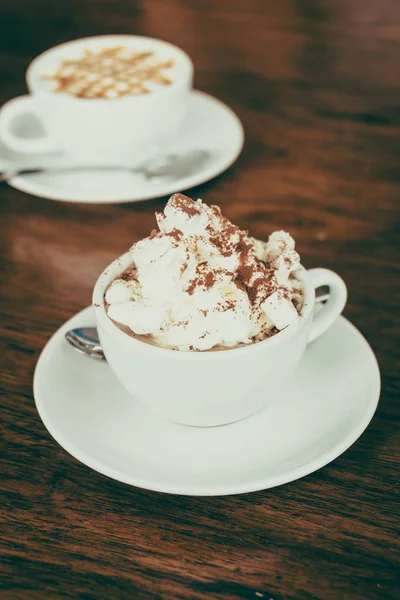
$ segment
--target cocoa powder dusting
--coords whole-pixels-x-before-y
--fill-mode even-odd
[[[238,268],[237,271],[237,279],[241,281],[244,285],[250,285],[253,276],[255,271],[255,269],[253,265],[244,264],[240,263]]]
[[[179,209],[190,217],[192,217],[200,214],[201,211],[198,209],[194,201],[190,198],[180,193],[175,193],[170,199],[171,206],[173,206]]]
[[[182,231],[176,228],[175,228],[168,232],[163,234],[163,235],[171,237],[174,239],[178,242],[180,241],[183,235]]]
[[[235,306],[235,302],[231,300],[227,300],[223,305],[219,303],[217,308],[219,312],[225,312],[229,310],[234,310],[236,305]]]
[[[192,280],[186,290],[186,291],[189,295],[193,295],[198,283],[198,279],[196,278]]]
[[[206,289],[210,289],[215,283],[216,282],[216,278],[215,274],[211,271],[205,275],[205,277],[204,284],[206,288]]]
[[[135,265],[131,265],[126,269],[125,269],[119,277],[121,279],[124,281],[131,281],[136,279],[136,272],[137,270]]]
[[[188,265],[188,256],[185,261],[182,264],[180,268],[180,272],[181,276],[182,276],[186,269]]]
[[[210,235],[209,240],[219,251],[220,251],[223,256],[226,256],[227,255],[223,250],[222,241],[219,237],[213,236],[211,237]],[[229,255],[230,253],[227,254]]]
[[[189,295],[192,295],[197,287],[203,286],[208,290],[215,284],[216,280],[216,276],[214,272],[210,271],[205,273],[201,273],[199,276],[194,278],[190,283],[186,290]],[[196,271],[199,272],[199,270],[197,267]]]
[[[210,208],[214,214],[217,218],[223,220],[221,219],[225,219],[224,218],[222,215],[221,209],[216,205],[210,205]]]
[[[278,295],[279,299],[284,299],[290,301],[290,295],[287,289],[283,288],[279,288],[278,291]]]

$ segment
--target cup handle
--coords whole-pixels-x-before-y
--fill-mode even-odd
[[[10,149],[17,152],[35,154],[53,152],[58,150],[54,142],[48,134],[33,138],[25,138],[15,135],[12,125],[16,118],[25,115],[34,115],[40,122],[41,120],[36,99],[30,95],[25,95],[13,99],[4,104],[0,111],[0,140]]]
[[[329,269],[321,268],[315,268],[307,271],[308,276],[314,289],[323,286],[329,286],[329,297],[326,303],[320,311],[313,315],[313,320],[308,341],[310,342],[314,340],[324,333],[329,328],[342,312],[346,303],[347,297],[347,289],[345,284],[339,275]]]

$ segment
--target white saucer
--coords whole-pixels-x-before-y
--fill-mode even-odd
[[[59,444],[80,461],[98,472],[125,483],[152,490],[187,495],[222,495],[249,492],[280,485],[304,476],[324,466],[350,447],[366,428],[376,410],[380,391],[380,373],[374,354],[365,339],[352,324],[342,317],[318,340],[310,345],[295,377],[280,398],[275,398],[264,411],[245,420],[227,426],[211,428],[192,428],[168,422],[147,412],[119,384],[107,364],[79,355],[64,339],[65,330],[94,323],[91,308],[86,308],[67,322],[53,335],[40,356],[34,378],[34,392],[37,408],[46,427]],[[149,387],[153,375],[149,372]]]
[[[191,98],[187,119],[182,128],[182,132],[170,150],[184,154],[186,150],[200,149],[212,153],[195,174],[174,179],[162,178],[147,180],[141,175],[122,171],[110,171],[88,170],[72,172],[51,172],[13,177],[8,183],[15,188],[36,196],[60,201],[102,203],[132,202],[155,198],[185,190],[203,183],[225,171],[238,157],[243,147],[244,135],[242,124],[234,112],[224,104],[212,96],[199,91],[193,91]],[[8,163],[12,161],[26,163],[29,159],[23,155],[9,154],[5,148],[0,148],[0,163]],[[65,162],[65,158],[55,159],[51,158],[52,163]]]

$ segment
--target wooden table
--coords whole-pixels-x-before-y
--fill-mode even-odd
[[[220,205],[227,216],[260,239],[281,226],[293,234],[306,267],[321,265],[338,270],[349,286],[349,302],[344,314],[363,332],[377,354],[384,380],[379,410],[365,434],[342,456],[318,472],[283,487],[243,496],[214,498],[168,496],[132,488],[106,478],[78,463],[51,438],[36,413],[32,393],[32,375],[39,353],[56,328],[90,302],[92,286],[101,269],[136,240],[147,235],[154,225],[154,211],[163,208],[166,198],[145,203],[108,206],[73,205],[34,198],[2,185],[1,196],[2,453],[4,474],[0,507],[3,600],[109,599],[227,599],[364,600],[396,598],[396,568],[399,564],[398,514],[399,486],[399,321],[396,316],[399,300],[399,258],[400,8],[398,0],[285,0],[281,2],[254,0],[65,0],[61,3],[2,0],[0,41],[1,101],[25,92],[24,71],[30,60],[47,47],[80,36],[109,33],[139,33],[175,42],[192,56],[196,67],[196,86],[222,99],[236,110],[244,124],[247,138],[242,156],[226,174],[188,193]]]

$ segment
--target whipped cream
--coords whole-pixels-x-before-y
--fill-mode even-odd
[[[132,330],[135,334],[148,336],[153,343],[180,350],[208,350],[214,348],[227,348],[263,340],[298,320],[303,300],[302,282],[294,276],[300,262],[293,238],[285,231],[276,231],[270,235],[268,243],[253,239],[225,218],[217,206],[208,206],[200,200],[194,201],[181,194],[174,194],[167,203],[163,213],[156,213],[158,228],[149,237],[131,246],[132,266],[110,285],[105,295],[108,315],[115,322]]]

